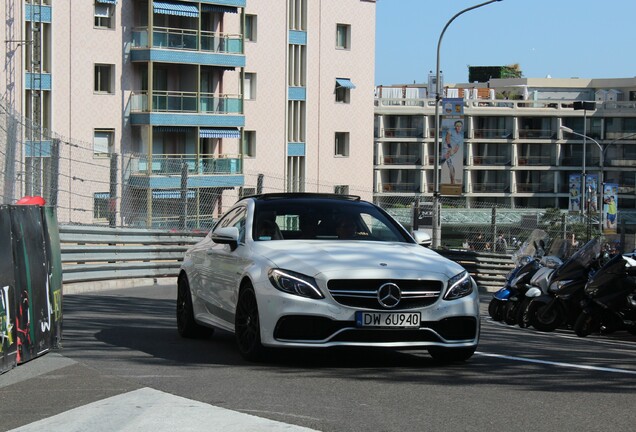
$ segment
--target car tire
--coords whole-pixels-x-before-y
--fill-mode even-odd
[[[178,280],[176,308],[177,328],[179,334],[185,338],[201,338],[211,336],[214,330],[210,328],[199,325],[194,318],[192,299],[189,284],[187,278],[183,275],[181,275]]]
[[[247,361],[263,361],[265,358],[265,348],[261,345],[259,312],[255,293],[252,285],[247,285],[240,291],[235,316],[235,336],[239,352]]]
[[[429,353],[434,360],[443,363],[463,362],[469,359],[475,353],[476,347],[449,348],[445,347],[429,347],[428,349]]]

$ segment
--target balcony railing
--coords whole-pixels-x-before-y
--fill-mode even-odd
[[[200,31],[188,29],[184,29],[160,27],[153,27],[153,39],[152,48],[159,48],[181,50],[198,50],[216,53],[239,54],[243,54],[243,39],[242,35],[216,32]],[[133,35],[132,48],[149,48],[148,37],[149,28],[143,27],[133,29]]]
[[[550,139],[555,134],[549,129],[520,129],[519,132],[519,139]]]
[[[554,189],[554,185],[546,185],[534,183],[516,183],[516,193],[553,193]]]
[[[420,191],[419,185],[415,183],[405,183],[402,182],[398,183],[382,183],[379,190],[383,192],[396,193],[414,193]]]
[[[243,110],[242,98],[238,95],[186,92],[160,91],[154,90],[152,97],[152,106],[148,105],[148,92],[132,93],[131,98],[131,112],[175,112],[179,113],[188,112],[214,113],[217,114],[242,114]]]
[[[489,182],[491,183],[471,183],[471,191],[477,193],[502,193],[506,191],[507,185],[504,183],[495,183]]]
[[[417,155],[386,155],[378,157],[377,165],[417,165],[421,164],[421,157]]]
[[[518,165],[538,166],[547,165],[551,165],[552,156],[519,156],[518,159]]]
[[[130,175],[181,175],[184,163],[187,167],[188,174],[196,175],[227,174],[239,174],[242,172],[241,155],[232,155],[228,154],[216,155],[167,154],[155,154],[150,157],[146,155],[140,155],[132,156],[130,161]]]
[[[474,129],[474,139],[505,139],[511,137],[511,131],[504,129]]]
[[[495,155],[491,156],[472,156],[472,165],[491,165],[504,166],[510,164],[510,157],[506,155]]]
[[[382,137],[388,138],[401,137],[408,137],[412,138],[423,137],[424,133],[423,128],[383,128],[382,131]]]

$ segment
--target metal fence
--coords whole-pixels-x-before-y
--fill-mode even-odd
[[[430,223],[432,200],[430,196],[394,193],[375,194],[371,188],[349,186],[347,190],[338,185],[307,180],[301,185],[293,184],[279,174],[247,172],[242,166],[240,155],[207,155],[194,158],[189,155],[142,155],[130,152],[123,154],[113,153],[111,130],[97,131],[95,142],[82,142],[42,128],[9,109],[0,99],[0,165],[4,171],[0,178],[0,190],[3,204],[12,204],[22,197],[32,195],[43,195],[48,205],[55,207],[59,224],[206,231],[220,215],[241,196],[257,193],[293,191],[349,193],[375,202],[410,228],[426,228]],[[595,233],[589,228],[597,226],[598,219],[543,209],[509,208],[499,203],[480,203],[465,209],[465,199],[445,196],[441,200],[442,246],[449,248],[476,248],[492,252],[501,233],[506,240],[508,253],[516,242],[525,239],[534,228],[545,228],[554,237],[564,238],[574,232],[581,242]],[[189,187],[189,177],[203,175],[218,176],[218,187]],[[624,235],[616,236],[625,251],[634,249],[634,238]],[[155,187],[151,181],[169,178],[179,187]]]

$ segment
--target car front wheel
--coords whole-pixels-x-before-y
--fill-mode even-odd
[[[240,353],[246,360],[253,361],[262,361],[264,358],[265,350],[261,343],[260,332],[260,324],[258,307],[255,293],[253,287],[248,285],[240,291],[235,318],[235,334],[238,347]]]

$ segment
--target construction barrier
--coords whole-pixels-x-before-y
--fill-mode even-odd
[[[7,371],[19,364],[26,362],[47,352],[51,349],[59,347],[62,335],[62,272],[58,226],[53,208],[34,205],[0,206],[0,373]]]

